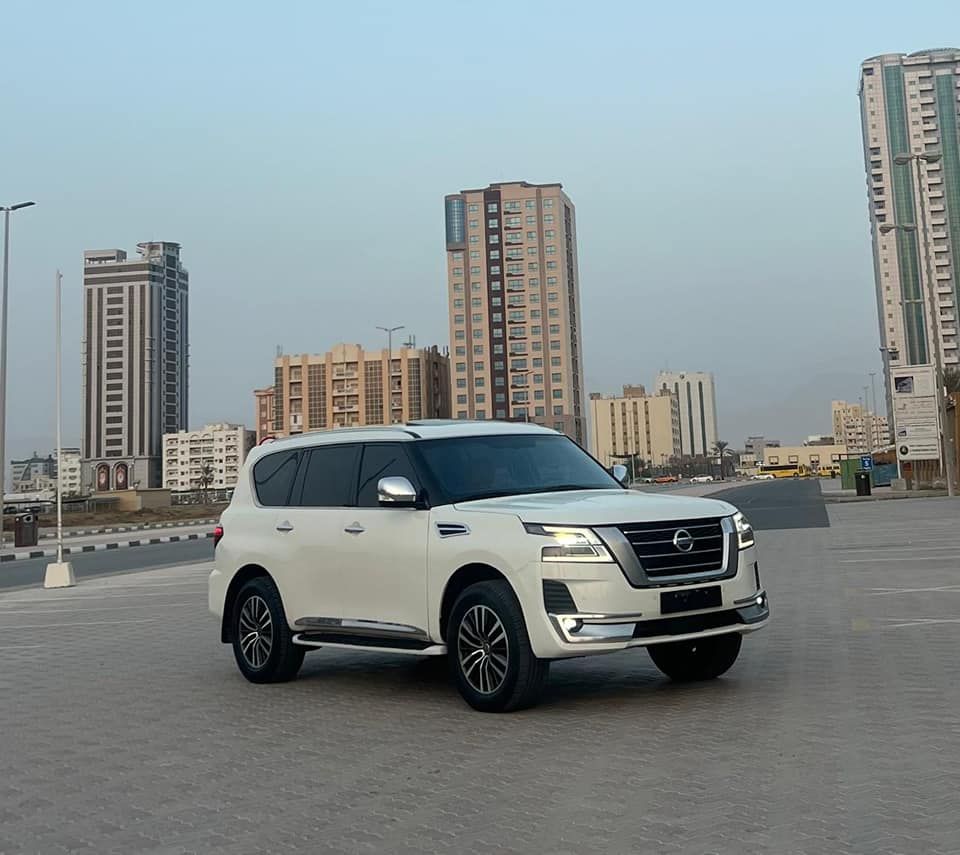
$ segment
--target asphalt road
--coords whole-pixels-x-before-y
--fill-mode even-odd
[[[750,483],[712,493],[710,497],[724,500],[739,508],[748,518],[756,530],[771,530],[817,528],[829,528],[830,522],[818,481],[811,479],[782,479],[775,481],[765,481]]]
[[[185,563],[213,561],[213,543],[211,539],[194,540],[77,554],[69,557],[78,579],[151,569]],[[42,584],[47,564],[55,559],[49,558],[40,558],[0,564],[0,590]],[[137,533],[130,533],[128,540],[137,537]],[[157,536],[150,532],[146,532],[147,536]]]

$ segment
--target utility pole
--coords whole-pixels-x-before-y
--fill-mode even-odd
[[[75,583],[74,571],[71,562],[64,562],[63,557],[62,497],[63,489],[62,419],[62,400],[61,389],[62,385],[61,332],[61,290],[62,276],[58,269],[55,279],[55,346],[56,370],[55,374],[56,418],[57,489],[56,496],[57,522],[57,561],[47,565],[44,584],[45,588],[72,587]]]

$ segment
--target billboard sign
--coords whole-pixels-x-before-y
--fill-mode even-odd
[[[905,461],[916,460],[938,460],[940,455],[938,410],[936,401],[934,371],[932,366],[910,366],[891,371],[894,433],[898,459]]]

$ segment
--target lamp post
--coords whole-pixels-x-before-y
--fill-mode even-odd
[[[4,239],[2,273],[2,297],[0,297],[0,313],[3,317],[0,321],[0,551],[4,544],[3,519],[3,503],[2,498],[5,491],[5,477],[6,473],[5,448],[6,379],[8,312],[9,231],[10,214],[15,211],[35,205],[31,200],[7,206],[0,206],[0,211],[4,212]]]
[[[75,586],[75,577],[72,564],[63,560],[62,496],[63,490],[62,423],[61,390],[61,276],[59,269],[56,274],[55,284],[56,380],[55,384],[56,398],[57,495],[57,561],[47,565],[44,584],[45,589]]]
[[[946,443],[945,436],[948,416],[944,391],[944,375],[941,349],[939,316],[934,277],[929,251],[926,207],[923,183],[919,165],[922,160],[926,164],[938,162],[941,158],[940,153],[901,153],[894,156],[894,163],[900,166],[911,164],[911,170],[915,178],[921,217],[922,252],[925,260],[926,288],[928,301],[929,323],[933,336],[936,395],[939,417],[939,437],[940,463],[946,479],[948,495],[955,496],[955,477],[954,450],[951,443]],[[915,223],[892,224],[884,223],[879,226],[879,231],[884,235],[896,230],[906,233],[919,231]]]
[[[390,404],[389,414],[385,413],[384,417],[387,424],[393,423],[392,384],[392,336],[394,332],[404,329],[404,325],[399,325],[393,327],[377,326],[376,328],[387,333],[388,343],[388,358],[387,375],[385,379],[385,388],[388,392],[385,396],[385,402],[389,400]]]

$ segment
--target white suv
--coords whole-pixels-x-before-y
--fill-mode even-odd
[[[340,429],[269,442],[250,452],[231,503],[217,528],[215,568],[209,579],[209,606],[221,623],[221,640],[232,645],[239,670],[254,683],[293,679],[308,649],[330,647],[447,657],[466,702],[483,711],[509,711],[534,704],[553,660],[646,646],[655,664],[674,680],[717,678],[737,660],[742,635],[765,626],[770,611],[759,577],[753,531],[741,513],[722,501],[628,491],[617,479],[627,474],[621,466],[611,475],[571,440],[549,429],[527,424],[429,421],[379,428]]]

